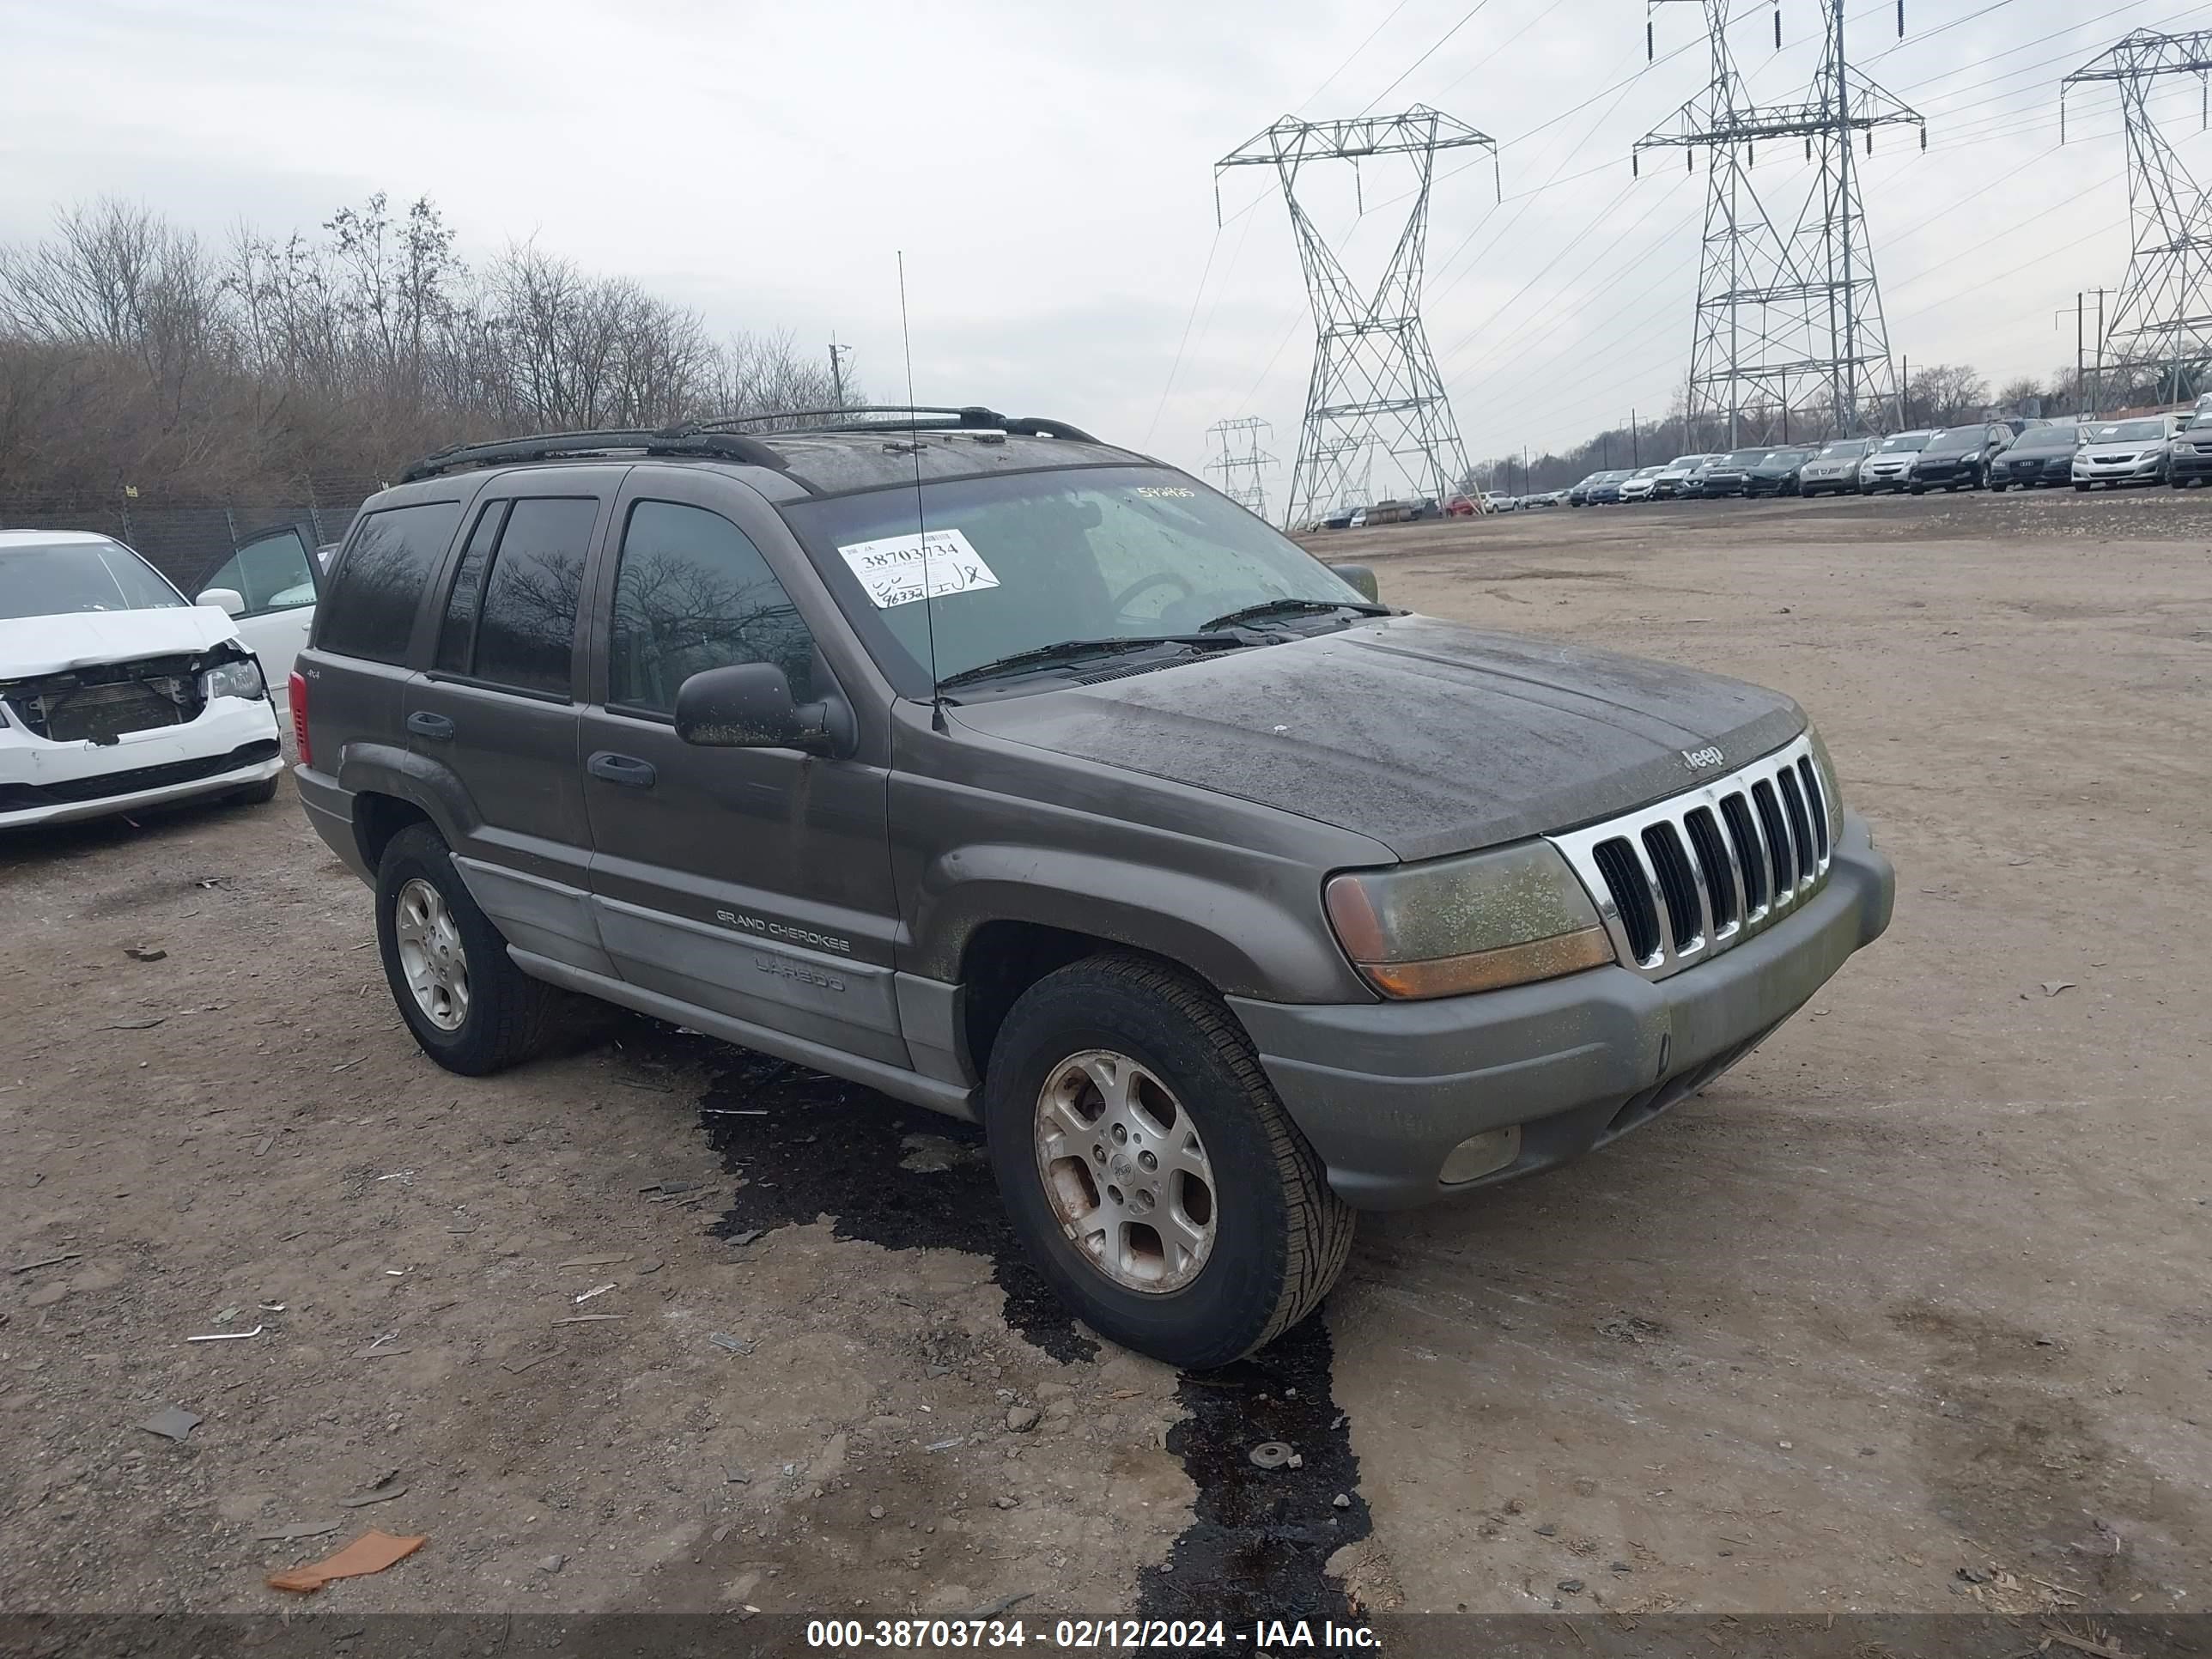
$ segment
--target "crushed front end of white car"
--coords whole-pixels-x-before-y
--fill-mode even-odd
[[[0,618],[0,829],[93,817],[197,796],[269,790],[283,766],[277,721],[258,661],[222,611],[178,602],[158,606]]]

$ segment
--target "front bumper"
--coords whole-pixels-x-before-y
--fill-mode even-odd
[[[1859,487],[1863,493],[1884,489],[1902,490],[1909,483],[1909,469],[1885,470],[1862,469],[1859,477]]]
[[[2212,478],[2212,448],[2191,447],[2172,452],[2169,459],[2169,479]]]
[[[1796,914],[1711,961],[1657,981],[1614,966],[1464,998],[1342,1006],[1290,1005],[1230,998],[1285,1106],[1326,1165],[1334,1190],[1361,1209],[1409,1208],[1543,1169],[1616,1139],[1711,1081],[1807,1001],[1851,954],[1885,931],[1893,902],[1894,875],[1858,815],[1846,811],[1826,882]],[[1473,1134],[1519,1124],[1522,1150],[1514,1163],[1475,1181],[1446,1188],[1437,1176],[1449,1150]]]
[[[1942,462],[1915,466],[1905,480],[1908,484],[1924,488],[1951,487],[1973,484],[1977,479],[1977,470],[1972,465],[1956,462]]]
[[[198,717],[185,724],[124,733],[114,743],[49,742],[9,723],[0,725],[0,829],[88,819],[248,786],[274,777],[283,768],[278,726],[269,701],[221,697],[210,702]]]
[[[2075,483],[2117,483],[2155,482],[2164,476],[2166,457],[2163,455],[2151,455],[2130,461],[2118,462],[2074,461],[2071,471],[2071,480]]]

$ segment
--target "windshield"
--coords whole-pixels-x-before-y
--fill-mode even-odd
[[[1880,453],[1886,453],[1905,452],[1917,452],[1929,442],[1929,434],[1899,434],[1886,439],[1881,445]]]
[[[927,544],[917,533],[917,491],[908,486],[790,506],[784,510],[848,613],[875,647],[905,658],[924,682],[942,680],[1002,658],[1068,641],[1139,640],[1188,633],[1231,613],[1275,601],[1316,601],[1314,617],[1326,624],[1335,614],[1320,606],[1366,606],[1364,597],[1282,534],[1223,496],[1164,468],[1105,467],[949,480],[925,485],[918,502]],[[1312,627],[1289,605],[1270,620]]]
[[[1718,465],[1724,467],[1739,469],[1747,468],[1758,465],[1762,461],[1768,452],[1753,450],[1731,453],[1723,457]]]
[[[1850,459],[1866,454],[1870,447],[1870,441],[1863,439],[1834,441],[1823,447],[1817,459]]]
[[[186,603],[175,589],[129,549],[112,541],[40,544],[0,549],[0,620],[89,612],[110,612],[184,606]]]
[[[1640,478],[1654,478],[1668,469],[1664,465],[1644,467],[1632,476]]]
[[[2030,429],[2019,437],[2013,447],[2014,451],[2071,449],[2078,447],[2082,438],[2081,431],[2071,423],[2054,423],[2046,427]]]
[[[1975,425],[1942,429],[1925,441],[1925,447],[1929,449],[1944,450],[1960,448],[1978,447],[1986,441],[1987,427]]]
[[[1770,452],[1764,458],[1764,465],[1773,466],[1786,466],[1798,464],[1808,458],[1810,452],[1800,449],[1787,449]]]
[[[2095,443],[2118,441],[2140,441],[2157,439],[2166,435],[2162,422],[2154,419],[2110,423],[2095,428],[2089,434],[2087,441]]]

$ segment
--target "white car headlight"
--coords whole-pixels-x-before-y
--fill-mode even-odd
[[[1613,948],[1590,898],[1563,856],[1547,842],[1534,840],[1492,850],[1387,868],[1338,874],[1325,884],[1325,907],[1337,938],[1365,980],[1389,998],[1420,999],[1486,991],[1602,966],[1615,960]]]
[[[265,683],[257,660],[249,657],[222,662],[203,672],[199,678],[199,688],[204,698],[209,700],[225,696],[247,700],[259,700],[266,696]]]

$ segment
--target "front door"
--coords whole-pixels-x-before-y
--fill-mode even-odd
[[[677,690],[688,675],[726,664],[768,662],[782,667],[801,703],[836,689],[793,591],[826,606],[794,549],[713,477],[641,466],[626,486],[608,537],[614,568],[598,587],[594,694],[581,710],[580,774],[595,847],[592,878],[599,932],[621,975],[641,988],[762,1030],[902,1067],[909,1063],[896,1012],[891,963],[897,915],[888,850],[886,770],[859,761],[817,758],[793,750],[696,748],[678,738],[672,719]],[[781,574],[762,550],[763,542],[790,556]],[[737,521],[751,516],[758,539]]]
[[[194,590],[196,597],[216,589],[239,594],[243,607],[231,612],[241,641],[258,655],[280,719],[289,721],[289,702],[285,688],[297,653],[306,644],[319,592],[321,568],[300,529],[289,525],[241,543],[230,556],[204,578]]]
[[[530,471],[498,482],[480,498],[459,556],[447,573],[433,661],[403,687],[403,712],[410,750],[460,784],[467,805],[451,853],[473,896],[513,946],[591,971],[610,971],[590,916],[587,892],[591,840],[578,764],[575,639],[586,568],[610,494],[606,468]]]

